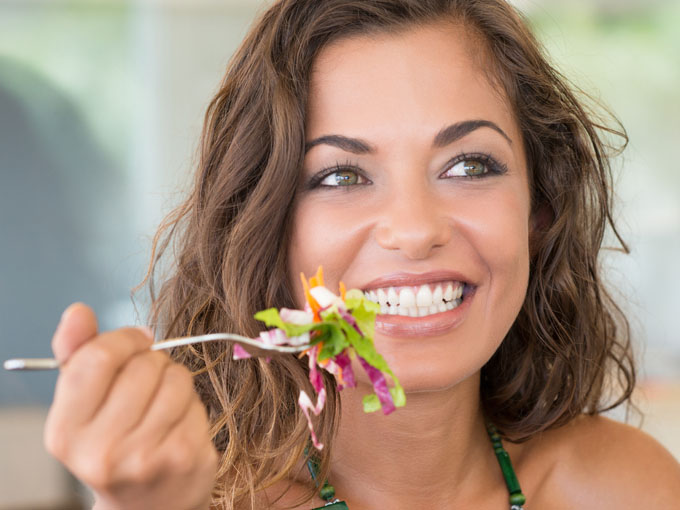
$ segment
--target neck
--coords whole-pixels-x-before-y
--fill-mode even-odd
[[[407,405],[384,417],[381,412],[367,414],[362,411],[361,398],[372,389],[361,385],[354,389],[346,389],[341,392],[342,406],[342,420],[333,447],[330,481],[339,497],[364,502],[386,501],[388,497],[399,503],[389,508],[407,508],[415,502],[414,508],[422,503],[423,494],[436,494],[439,501],[461,500],[463,486],[470,493],[486,484],[487,490],[490,473],[495,475],[493,451],[486,433],[479,397],[479,375],[475,375],[449,389],[431,392],[407,393]]]

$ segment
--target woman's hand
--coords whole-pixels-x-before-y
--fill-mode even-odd
[[[142,328],[126,328],[98,334],[96,317],[89,307],[76,303],[66,310],[53,338],[53,351],[62,366],[45,429],[45,443],[47,450],[59,460],[78,478],[96,492],[96,510],[164,509],[191,510],[209,508],[218,456],[210,439],[206,411],[194,389],[191,375],[185,367],[172,362],[166,354],[148,350],[153,340],[150,332]]]

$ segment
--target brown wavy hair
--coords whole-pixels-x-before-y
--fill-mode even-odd
[[[584,106],[583,96],[547,60],[521,15],[501,0],[281,0],[260,16],[231,60],[220,88],[207,111],[194,186],[185,202],[166,218],[154,239],[152,260],[146,279],[152,299],[150,322],[162,338],[222,331],[254,336],[263,326],[252,318],[256,311],[269,307],[295,307],[286,263],[293,206],[299,182],[305,147],[305,116],[310,70],[319,51],[331,42],[353,35],[391,33],[434,22],[462,26],[480,45],[489,78],[510,103],[523,135],[532,192],[532,208],[543,220],[531,239],[531,266],[529,286],[523,308],[498,351],[482,370],[481,398],[485,412],[507,438],[518,442],[546,429],[562,425],[581,413],[595,413],[628,400],[636,380],[627,321],[603,285],[598,257],[607,226],[627,252],[612,220],[612,174],[609,161],[615,150],[606,140],[619,135],[622,149],[628,141],[622,127],[609,115],[606,122]],[[232,361],[229,345],[204,344],[175,351],[172,356],[195,372],[196,386],[209,412],[214,440],[221,457],[214,502],[217,508],[254,507],[258,491],[293,475],[308,441],[306,422],[295,401],[301,388],[310,391],[305,361],[294,357]],[[332,375],[324,374],[329,400],[316,426],[321,441],[328,446],[320,453],[321,477],[326,475],[340,413],[339,399]]]

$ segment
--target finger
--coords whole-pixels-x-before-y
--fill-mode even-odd
[[[96,316],[91,308],[82,303],[72,303],[64,312],[52,340],[52,349],[57,360],[63,363],[84,343],[96,336],[98,328]]]
[[[104,429],[115,423],[115,429],[111,432],[119,437],[125,434],[135,427],[141,421],[159,389],[164,377],[164,372],[171,362],[167,354],[156,351],[144,351],[133,356],[117,375],[105,400],[90,424],[93,428]]]
[[[131,434],[133,440],[153,446],[158,445],[176,424],[182,420],[194,400],[198,400],[193,384],[193,379],[189,371],[183,366],[172,362],[165,370],[163,379],[155,396],[142,420]]]
[[[122,482],[151,483],[162,478],[177,478],[186,480],[189,474],[202,476],[205,469],[208,476],[212,474],[216,460],[216,454],[209,436],[209,429],[205,409],[198,398],[193,398],[187,409],[159,443],[155,444],[147,443],[140,445],[129,443],[121,448],[120,464],[116,479]]]
[[[206,447],[213,447],[209,434],[209,426],[205,408],[198,398],[194,398],[183,418],[173,427],[160,444],[158,450],[163,455],[165,468],[168,474],[184,476],[197,470],[199,461],[205,461]]]
[[[136,328],[124,328],[119,330],[105,333],[86,343],[76,351],[62,367],[55,389],[55,397],[49,416],[59,427],[68,431],[81,426],[91,420],[103,402],[118,372],[127,361],[135,354],[148,349],[152,343],[152,339],[143,330]]]

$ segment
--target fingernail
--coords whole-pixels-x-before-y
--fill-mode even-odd
[[[144,335],[153,340],[155,339],[155,335],[153,331],[150,327],[143,325],[139,326],[135,326],[135,328],[141,331]]]

